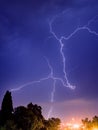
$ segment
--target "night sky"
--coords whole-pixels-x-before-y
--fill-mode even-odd
[[[2,1],[0,0],[0,103],[6,90],[12,91],[13,101],[14,107],[20,105],[26,105],[30,102],[36,103],[42,106],[44,116],[49,117],[53,116],[58,117],[64,120],[69,120],[73,117],[79,119],[86,117],[91,117],[98,114],[98,0],[4,0]]]

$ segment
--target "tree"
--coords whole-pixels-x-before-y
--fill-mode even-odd
[[[4,127],[6,130],[20,130],[22,129],[17,129],[17,126],[13,120],[7,120],[7,121]]]
[[[93,128],[97,128],[98,130],[98,116],[94,116],[92,120],[92,126]]]
[[[4,96],[1,107],[1,111],[8,113],[12,113],[13,111],[13,106],[12,99],[11,92],[7,91],[5,95]]]
[[[45,127],[49,130],[59,130],[60,128],[59,129],[60,125],[60,121],[61,122],[59,118],[51,118],[45,121]]]
[[[31,118],[33,118],[33,116],[31,112],[30,114],[24,106],[20,106],[16,108],[15,107],[14,116],[15,124],[17,124],[18,130],[20,128],[24,130],[30,130],[32,121],[31,122]]]
[[[3,126],[6,122],[6,121],[11,119],[12,118],[13,106],[12,99],[11,92],[7,91],[6,94],[5,94],[2,102],[0,116],[1,114],[1,123]]]
[[[32,105],[34,104],[30,103],[27,105],[28,110],[31,110],[35,116],[37,120],[37,127],[35,123],[36,129],[36,130],[40,130],[39,129],[44,127],[44,118],[42,114],[42,110],[41,106],[39,106],[36,104]],[[34,129],[33,126],[34,128],[34,123],[32,126],[32,129]]]
[[[40,119],[44,120],[44,117],[42,115],[42,110],[41,106],[36,105],[38,104],[32,105],[34,104],[30,103],[27,105],[27,107],[30,111],[31,109],[33,113]]]
[[[82,120],[82,122],[84,126],[86,129],[86,130],[90,130],[92,128],[92,124],[91,120],[90,120],[87,118],[86,118]]]
[[[4,96],[1,107],[0,114],[0,130],[59,130],[60,120],[61,119],[55,118],[51,118],[47,120],[45,120],[42,114],[42,110],[41,106],[39,106],[36,104],[29,103],[27,106],[28,107],[20,106],[18,107],[13,110],[13,106],[11,92],[7,91],[5,95]]]
[[[91,119],[93,120],[89,120],[88,118],[83,119],[82,122],[86,130],[98,129],[98,117],[96,116],[95,116]]]
[[[32,107],[34,106],[32,103],[31,107],[29,104],[29,107],[25,108],[27,107],[21,106],[16,108],[14,112],[14,117],[16,125],[17,123],[18,128],[21,128],[23,130],[41,130],[39,129],[43,127],[43,123],[41,119],[40,120],[36,112],[35,114],[35,111],[33,111]],[[33,109],[35,110],[35,108]]]

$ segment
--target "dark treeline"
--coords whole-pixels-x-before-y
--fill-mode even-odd
[[[98,130],[98,116],[94,116],[91,120],[87,118],[83,119],[82,120],[83,125],[85,129],[86,130]]]
[[[27,107],[23,106],[20,106],[13,109],[13,105],[12,100],[11,92],[7,91],[5,95],[4,96],[1,106],[0,115],[0,130],[59,130],[60,123],[60,119],[58,118],[51,118],[47,120],[43,117],[42,112],[42,108],[36,104],[35,105],[31,103],[28,104]]]

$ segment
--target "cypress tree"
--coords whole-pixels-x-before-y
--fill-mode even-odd
[[[11,92],[7,91],[4,96],[1,107],[1,114],[2,124],[5,124],[7,120],[11,119],[13,110],[13,106],[12,99]]]

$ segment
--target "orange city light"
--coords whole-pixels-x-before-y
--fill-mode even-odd
[[[80,124],[73,124],[73,128],[75,129],[79,129],[80,128]]]
[[[98,128],[96,127],[91,130],[98,130]]]

